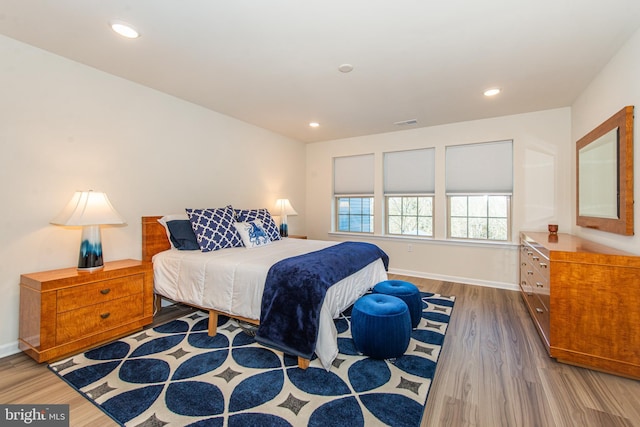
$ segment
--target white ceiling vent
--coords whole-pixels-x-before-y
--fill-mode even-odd
[[[408,125],[412,125],[417,124],[417,119],[410,119],[408,120],[395,122],[394,125],[401,126]]]

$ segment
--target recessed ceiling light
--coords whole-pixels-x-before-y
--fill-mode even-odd
[[[140,37],[140,35],[138,31],[128,23],[121,21],[110,21],[110,25],[113,31],[124,37],[128,38],[133,39]]]
[[[347,73],[351,72],[354,68],[353,65],[349,64],[343,64],[338,67],[338,70],[343,73]]]
[[[485,90],[484,95],[488,97],[491,97],[496,95],[500,93],[502,89],[498,88],[492,88],[490,89]]]
[[[315,122],[310,122],[309,125],[310,127],[315,128],[319,127],[320,126],[319,123]]]

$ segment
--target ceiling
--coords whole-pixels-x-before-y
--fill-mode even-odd
[[[322,1],[276,0],[4,0],[0,1],[0,33],[4,35],[297,140],[311,142],[379,133],[569,106],[640,25],[640,0],[446,0],[326,0]],[[113,33],[107,24],[114,19],[125,21],[137,28],[142,36],[134,41]],[[500,86],[502,93],[492,98],[483,97],[484,89]],[[355,68],[349,73],[342,73],[337,68],[346,62]],[[417,124],[397,126],[395,122],[416,119]],[[316,129],[308,126],[312,120],[321,124]]]

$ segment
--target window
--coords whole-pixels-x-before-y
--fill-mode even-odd
[[[391,196],[386,198],[387,202],[387,230],[388,234],[424,236],[433,237],[433,196]]]
[[[374,154],[360,155],[334,158],[334,199],[336,216],[335,221],[335,231],[347,232],[374,233]]]
[[[512,159],[512,141],[495,142],[446,147],[446,188],[448,204],[448,227],[447,232],[449,238],[471,239],[505,241],[510,240],[511,220],[510,208],[513,184]]]
[[[449,203],[449,237],[453,238],[499,240],[509,240],[509,219],[510,195],[452,195],[448,197]]]
[[[384,153],[384,191],[386,202],[386,233],[396,235],[409,235],[427,237],[433,237],[433,196],[435,185],[435,148],[390,152]]]
[[[337,197],[337,231],[348,232],[355,232],[372,233],[374,230],[374,201],[373,197]]]

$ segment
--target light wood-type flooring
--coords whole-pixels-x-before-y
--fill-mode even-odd
[[[518,427],[541,426],[604,426],[640,426],[640,382],[559,363],[548,357],[518,292],[438,281],[390,275],[390,278],[409,280],[425,291],[456,296],[455,306],[425,410],[422,426],[510,426]],[[46,364],[39,365],[23,353],[0,359],[0,403],[70,404],[71,426],[116,426],[112,420],[47,369]],[[170,308],[166,307],[156,316],[155,325],[185,314],[187,307]]]

